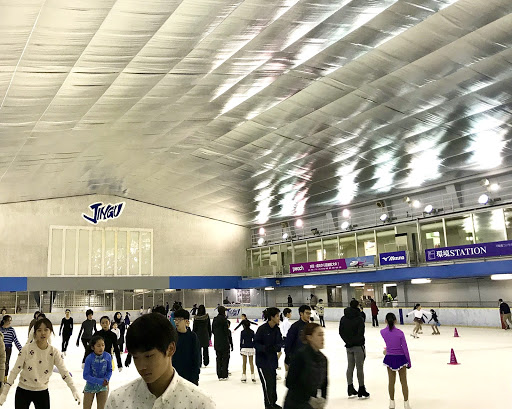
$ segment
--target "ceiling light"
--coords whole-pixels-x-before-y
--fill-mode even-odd
[[[489,196],[486,194],[481,194],[478,199],[478,203],[484,205],[488,203],[489,201]]]
[[[415,208],[420,208],[421,204],[418,200],[414,200],[412,203],[412,206]]]
[[[337,285],[336,288],[342,288],[342,286],[341,285]]]
[[[302,219],[298,219],[295,224],[297,226],[295,227],[301,228],[303,226],[303,222]]]
[[[494,183],[490,185],[488,189],[490,190],[488,191],[494,192],[498,191],[500,189],[500,185],[498,183]]]
[[[389,217],[388,214],[385,213],[380,216],[380,220],[383,222],[387,221]]]
[[[303,285],[303,288],[306,289],[315,289],[316,287],[316,285]]]
[[[263,237],[260,237],[258,240],[258,245],[260,245],[260,246],[264,244],[265,241]]]
[[[425,213],[430,214],[434,211],[432,210],[434,210],[432,205],[427,205],[426,207],[425,205],[424,211]]]
[[[283,239],[286,240],[287,240],[289,236],[288,233],[285,232],[282,236]]]
[[[262,226],[259,230],[259,235],[261,236],[265,235],[265,230]]]
[[[416,278],[418,279],[413,279],[411,280],[411,284],[426,284],[431,283],[431,279],[425,278]]]
[[[363,286],[363,288],[365,284],[360,282],[355,282],[357,283],[350,283],[350,286],[353,287],[359,287]]]
[[[264,290],[269,291],[275,290],[274,289],[274,287],[265,287]]]
[[[350,223],[349,221],[345,221],[341,224],[341,228],[345,230],[349,229],[350,227]]]
[[[406,198],[405,196],[403,200],[404,202],[409,204],[411,201],[410,197],[407,196]]]
[[[512,274],[495,274],[490,276],[491,280],[511,280],[512,278]]]
[[[349,218],[350,216],[350,210],[346,209],[345,208],[342,212],[342,216],[345,218]]]
[[[486,178],[485,178],[481,180],[481,186],[486,187],[490,185],[490,181]]]

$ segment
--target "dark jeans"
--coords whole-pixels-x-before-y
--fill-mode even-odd
[[[372,326],[379,326],[378,319],[377,315],[372,315]]]
[[[276,371],[274,370],[266,369],[258,367],[258,372],[263,390],[264,396],[264,400],[265,408],[273,408],[277,401],[276,380]]]
[[[226,378],[228,378],[228,369],[230,352],[229,349],[225,349],[227,350],[216,350],[217,375],[219,379]]]
[[[9,368],[9,363],[12,351],[12,347],[10,348],[5,348],[6,353],[5,370],[5,374],[6,378],[8,376]],[[3,379],[0,380],[2,383],[3,381]]]
[[[204,347],[201,347],[202,351],[203,363],[204,366],[208,366],[209,364],[209,350],[208,346]]]
[[[48,389],[41,391],[31,391],[27,390],[17,387],[15,397],[15,409],[29,409],[31,403],[33,403],[36,409],[50,409],[50,398],[49,394]]]
[[[123,346],[124,348],[124,339],[119,339],[118,342],[118,346],[121,354],[122,353],[124,352]]]
[[[64,332],[63,334],[62,332],[62,347],[61,351],[64,352],[66,352],[69,342],[71,335],[71,333]]]
[[[324,317],[323,315],[319,315],[320,325],[323,327],[325,327],[325,322]]]

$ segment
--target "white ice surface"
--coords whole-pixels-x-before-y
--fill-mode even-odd
[[[418,339],[410,338],[411,326],[401,327],[406,334],[412,361],[412,369],[408,371],[411,405],[413,409],[500,409],[512,407],[511,398],[512,330],[468,328],[458,328],[459,338],[453,338],[454,327],[440,326],[441,336],[432,336],[429,326],[424,326],[424,334]],[[348,399],[346,393],[346,357],[344,345],[338,334],[338,323],[327,322],[325,353],[329,361],[329,384],[327,408],[366,409],[388,408],[387,373],[382,364],[384,343],[377,329],[366,323],[366,337],[367,357],[365,365],[365,384],[372,397],[366,400]],[[259,379],[257,384],[241,383],[241,358],[239,354],[240,329],[232,334],[236,350],[231,354],[230,367],[232,374],[228,382],[218,382],[215,370],[215,351],[210,347],[210,366],[201,370],[200,387],[213,397],[219,408],[264,409],[263,396]],[[77,407],[69,390],[58,374],[54,373],[49,384],[52,408],[56,409]],[[65,361],[80,392],[85,384],[82,378],[81,363],[83,348],[75,345],[79,327],[76,325]],[[116,388],[138,377],[134,364],[120,373],[115,369],[111,381],[111,388]],[[287,390],[284,384],[284,370],[280,370],[283,381],[278,381],[278,404],[282,404]],[[14,409],[15,385],[11,390],[3,408]],[[461,365],[455,366],[447,365],[450,358],[450,348],[454,348],[457,358]],[[396,389],[397,408],[403,408],[403,399],[398,379]],[[27,327],[15,327],[19,338],[24,342],[27,337]],[[58,336],[51,342],[60,349],[61,342]],[[17,354],[15,349],[11,358],[11,367],[13,367]],[[357,379],[354,373],[355,385],[357,389]]]

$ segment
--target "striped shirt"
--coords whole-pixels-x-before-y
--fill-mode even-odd
[[[14,342],[18,350],[21,351],[22,347],[20,343],[17,338],[15,330],[12,327],[6,328],[1,327],[0,330],[2,333],[4,337],[4,343],[6,348],[12,348],[12,346],[13,342]]]

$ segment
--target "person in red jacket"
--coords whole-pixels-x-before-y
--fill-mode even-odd
[[[371,299],[371,305],[370,303],[372,318],[372,325],[373,327],[377,327],[379,326],[378,321],[378,314],[379,310],[377,306],[376,301],[373,299]]]

